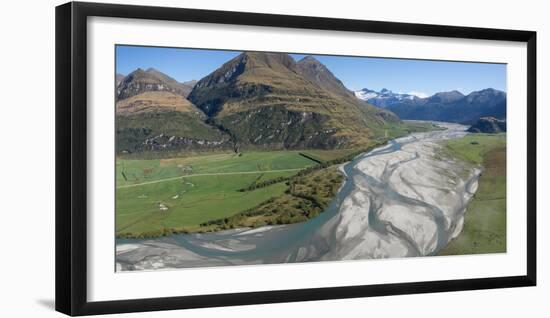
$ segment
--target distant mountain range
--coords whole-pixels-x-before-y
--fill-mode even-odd
[[[466,124],[474,124],[480,117],[489,116],[502,119],[506,117],[506,93],[495,89],[489,88],[474,92],[464,95],[458,91],[441,92],[425,98],[421,98],[410,94],[395,93],[387,89],[383,89],[379,92],[365,88],[355,92],[356,97],[374,105],[392,111],[402,119],[428,120],[432,120],[461,123]]]

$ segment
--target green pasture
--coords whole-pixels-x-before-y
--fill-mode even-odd
[[[476,164],[482,164],[485,156],[488,152],[497,148],[506,147],[506,136],[505,132],[500,134],[469,134],[464,137],[447,141],[445,145],[448,151],[453,155],[468,162]]]
[[[280,177],[286,177],[296,174],[298,170],[284,171],[291,169],[299,169],[315,165],[314,161],[306,158],[293,151],[278,151],[274,152],[252,152],[239,155],[222,153],[180,158],[153,160],[117,160],[116,223],[116,233],[136,236],[146,233],[154,233],[166,228],[195,230],[201,223],[215,219],[228,217],[256,206],[267,199],[282,195],[288,186],[283,183],[278,183],[252,191],[242,192],[236,191],[256,183]]]
[[[450,153],[476,164],[483,164],[484,170],[479,180],[478,189],[467,209],[462,233],[438,254],[443,255],[450,255],[496,253],[506,252],[506,151],[505,134],[492,135],[480,134],[472,134],[460,139],[445,142]]]
[[[237,172],[266,171],[278,170],[299,169],[315,165],[315,162],[300,155],[298,151],[272,151],[270,152],[246,152],[239,155],[232,153],[218,153],[166,159],[137,160],[129,159],[117,159],[116,164],[116,181],[117,187],[126,185],[143,183],[163,179],[195,174],[204,174]]]

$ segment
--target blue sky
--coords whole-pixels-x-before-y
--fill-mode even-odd
[[[362,57],[327,56],[313,55],[324,64],[351,90],[366,88],[377,90],[384,88],[397,92],[428,96],[443,91],[458,90],[465,94],[485,88],[493,88],[506,91],[506,64],[473,63],[438,61]],[[146,69],[152,67],[182,82],[194,79],[198,80],[210,73],[227,61],[241,53],[234,51],[207,50],[132,46],[116,46],[116,72],[126,75],[138,68]],[[296,61],[306,55],[291,54]]]

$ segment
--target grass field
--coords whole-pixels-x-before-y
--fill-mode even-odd
[[[338,165],[332,165],[332,166],[313,171],[303,176],[298,175],[291,178],[288,182],[284,183],[285,189],[284,193],[278,196],[274,196],[263,202],[251,208],[227,218],[213,220],[200,225],[205,229],[212,231],[243,227],[257,227],[267,225],[273,225],[288,224],[302,222],[315,217],[324,211],[338,191],[344,179],[343,175],[337,169]]]
[[[244,192],[236,191],[252,184],[279,177],[286,177],[296,174],[299,169],[317,165],[314,161],[308,159],[293,151],[243,153],[241,156],[224,153],[182,158],[154,160],[117,160],[116,227],[117,236],[159,236],[164,229],[178,229],[185,232],[198,230],[199,224],[210,220],[227,217],[256,206],[270,198],[282,195],[288,187],[283,183],[278,183],[252,191]]]
[[[265,171],[297,169],[315,165],[315,162],[299,155],[299,151],[274,151],[270,152],[253,152],[243,153],[239,156],[234,153],[218,153],[185,157],[165,159],[138,160],[126,159],[118,159],[116,163],[116,181],[117,187],[188,175],[197,174],[227,173],[236,172]]]
[[[495,135],[479,134],[472,134],[460,139],[446,142],[448,152],[474,164],[482,164],[484,168],[477,191],[465,214],[465,221],[462,233],[438,254],[443,255],[480,254],[506,252],[506,134]]]
[[[448,151],[453,155],[468,162],[476,164],[482,164],[487,153],[494,149],[506,147],[506,133],[500,134],[469,134],[463,138],[455,139],[447,141],[445,145]]]

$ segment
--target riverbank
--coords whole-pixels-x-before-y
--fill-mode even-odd
[[[489,135],[485,134],[472,134],[459,141],[446,142],[447,150],[457,156],[464,158],[474,165],[483,165],[483,172],[479,180],[479,187],[465,214],[465,220],[463,230],[458,237],[450,242],[438,255],[454,255],[473,254],[502,253],[506,252],[506,134]]]

